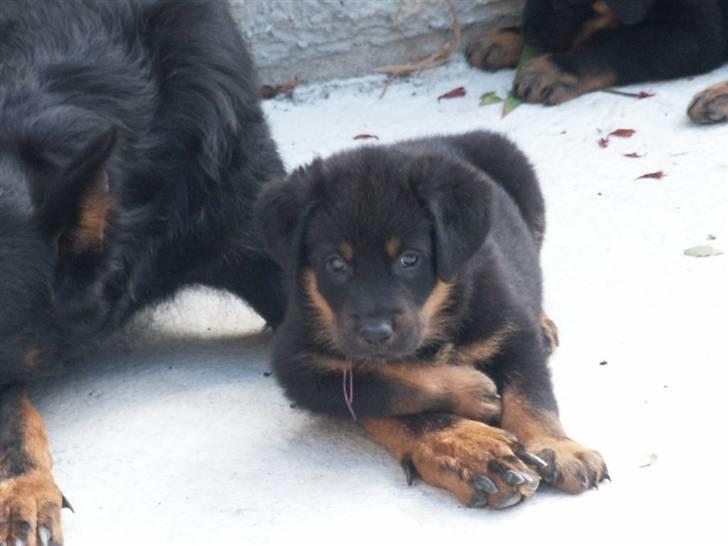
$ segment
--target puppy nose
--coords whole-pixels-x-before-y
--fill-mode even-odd
[[[362,321],[359,327],[359,334],[368,344],[381,346],[388,342],[393,337],[393,326],[391,321],[387,319],[368,319],[363,321]]]

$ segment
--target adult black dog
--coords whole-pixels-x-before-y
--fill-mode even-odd
[[[723,64],[728,52],[728,0],[527,0],[523,14],[523,27],[489,31],[475,38],[468,47],[467,58],[472,65],[489,70],[515,66],[525,43],[544,49],[548,54],[532,60],[523,66],[515,84],[516,92],[528,102],[558,104],[588,92],[608,87],[645,81],[677,78],[706,72]],[[688,113],[694,121],[704,123],[724,120],[728,111],[728,92],[723,84],[722,88],[702,95],[692,103]]]
[[[281,321],[284,309],[279,269],[260,249],[252,228],[252,203],[263,181],[285,173],[261,112],[252,64],[225,2],[217,0],[4,0],[0,12],[0,545],[62,543],[59,515],[63,497],[53,481],[44,424],[26,397],[23,386],[36,377],[53,372],[82,345],[120,326],[137,310],[166,298],[183,285],[198,283],[232,291],[243,298],[273,326]]]
[[[405,465],[411,479],[416,473],[427,482],[453,492],[463,503],[500,508],[511,506],[534,492],[541,478],[568,492],[582,492],[608,476],[601,456],[568,438],[561,427],[546,362],[550,350],[544,331],[539,253],[545,225],[543,201],[535,175],[523,154],[507,139],[491,133],[477,132],[457,136],[417,140],[390,146],[366,147],[317,161],[264,189],[258,203],[258,221],[265,231],[266,246],[286,272],[292,292],[286,316],[274,339],[273,366],[288,395],[301,407],[335,416],[354,416]]]

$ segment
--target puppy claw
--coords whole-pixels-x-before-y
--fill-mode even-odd
[[[472,484],[475,489],[479,492],[490,494],[496,493],[498,489],[495,483],[488,477],[483,475],[479,475],[472,480]]]
[[[523,449],[517,453],[518,457],[526,463],[539,469],[544,469],[548,467],[548,463],[541,458],[536,455],[529,452]]]
[[[64,496],[66,495],[62,495],[62,509],[67,509],[71,511],[71,512],[75,514],[75,511],[72,505],[69,500]]]
[[[519,493],[512,493],[501,500],[497,505],[492,507],[499,510],[509,508],[518,504],[522,501],[524,497]]]
[[[417,471],[411,458],[406,457],[401,460],[401,465],[403,469],[405,474],[406,480],[408,486],[412,486],[417,475]]]

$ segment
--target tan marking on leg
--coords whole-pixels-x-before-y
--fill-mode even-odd
[[[520,32],[504,30],[488,30],[477,36],[471,41],[466,50],[467,61],[473,66],[486,70],[493,70],[516,67],[524,46],[524,41]]]
[[[515,326],[510,323],[506,323],[493,334],[487,338],[456,349],[454,359],[458,364],[475,367],[489,362],[502,351],[507,341],[516,330]]]
[[[399,238],[394,237],[389,239],[388,239],[385,246],[385,250],[388,256],[392,258],[396,257],[398,253],[400,248],[401,242]]]
[[[354,255],[353,248],[350,243],[346,242],[341,242],[338,246],[338,250],[343,258],[348,261],[351,261]]]
[[[606,2],[601,1],[594,3],[592,7],[596,13],[596,16],[588,20],[584,23],[574,39],[571,48],[575,48],[587,41],[595,34],[603,30],[613,30],[620,27],[620,23],[616,16],[611,11]]]
[[[533,407],[528,398],[512,388],[506,388],[502,394],[503,412],[501,423],[503,428],[515,434],[527,451],[537,455],[549,464],[541,472],[542,477],[557,488],[572,493],[580,493],[594,486],[608,477],[607,467],[601,455],[597,452],[587,448],[567,437],[556,412],[537,409]]]
[[[414,430],[407,425],[407,421],[395,418],[385,419],[364,419],[362,423],[373,439],[388,449],[398,461],[408,460],[414,467],[419,477],[429,484],[449,491],[465,505],[499,507],[512,504],[534,493],[539,483],[538,475],[522,463],[514,454],[517,449],[515,438],[507,432],[478,422],[455,418],[446,426],[436,426],[437,414],[422,417],[433,419],[433,426],[421,431]],[[519,484],[507,483],[504,477],[509,471],[521,477]]]
[[[0,480],[0,543],[10,544],[21,543],[32,545],[41,544],[38,540],[40,527],[46,527],[50,532],[50,542],[62,544],[63,540],[60,524],[61,518],[62,496],[52,477],[52,461],[49,449],[46,429],[41,417],[25,396],[21,402],[23,449],[30,462],[32,468],[25,473],[6,480]]]

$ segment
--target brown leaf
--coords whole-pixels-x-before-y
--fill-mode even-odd
[[[437,98],[438,102],[443,99],[448,99],[462,97],[466,96],[466,89],[462,86],[451,90],[441,95]]]
[[[358,134],[352,138],[355,140],[363,140],[372,139],[379,140],[378,136],[372,134],[362,133],[363,134]]]
[[[261,85],[260,92],[263,99],[271,99],[282,93],[290,95],[293,91],[301,82],[295,79],[285,83],[276,85]]]
[[[607,137],[613,136],[626,138],[630,138],[632,136],[636,133],[636,130],[632,129],[616,129],[608,134]]]
[[[641,158],[645,156],[636,152],[630,152],[632,153],[628,153],[624,154],[625,157],[632,158]]]
[[[660,179],[664,177],[665,173],[661,170],[653,172],[644,174],[636,178],[635,180],[644,179]]]

